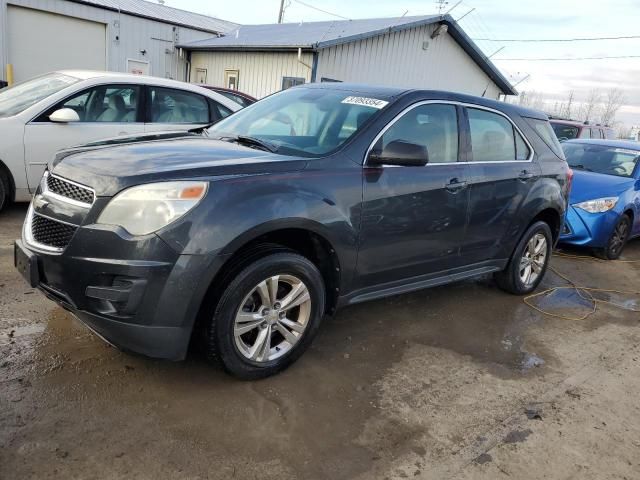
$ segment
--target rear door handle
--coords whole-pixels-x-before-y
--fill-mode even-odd
[[[530,172],[526,170],[524,170],[519,174],[518,178],[522,181],[527,181],[535,177],[535,174]]]
[[[466,188],[469,184],[465,181],[460,181],[456,178],[452,178],[449,182],[445,187],[446,190],[451,193],[457,193],[462,190]]]

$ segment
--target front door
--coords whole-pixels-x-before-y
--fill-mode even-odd
[[[466,108],[468,118],[471,143],[471,156],[468,174],[470,199],[469,204],[469,221],[462,250],[462,255],[465,264],[477,264],[488,261],[507,258],[511,253],[521,231],[519,216],[521,207],[535,181],[540,175],[539,165],[532,160],[533,152],[522,136],[509,119],[498,112],[475,108]]]
[[[360,288],[441,272],[460,266],[459,251],[466,224],[468,191],[465,187],[467,165],[458,162],[460,147],[458,113],[463,110],[453,104],[422,103],[407,111],[380,137],[374,148],[382,148],[391,141],[400,140],[426,146],[430,159],[425,167],[364,167],[363,210],[359,243],[358,274]]]
[[[107,138],[144,132],[144,125],[139,116],[138,101],[140,97],[140,85],[102,85],[79,92],[48,109],[26,125],[24,136],[25,158],[27,169],[29,189],[33,192],[37,187],[46,166],[50,166],[56,152],[62,149]],[[65,123],[52,122],[49,117],[53,112],[63,107],[75,110],[80,121]]]

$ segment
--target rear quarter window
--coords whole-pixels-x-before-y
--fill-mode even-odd
[[[527,117],[522,117],[532,128],[549,148],[560,158],[564,160],[565,158],[563,151],[551,125],[548,120],[543,120]]]

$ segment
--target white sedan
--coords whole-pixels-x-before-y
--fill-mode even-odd
[[[0,90],[0,211],[7,200],[29,201],[39,183],[46,166],[51,163],[57,150],[105,138],[165,130],[187,130],[212,123],[240,109],[240,105],[218,93],[187,83],[159,78],[116,73],[84,71],[58,71]]]

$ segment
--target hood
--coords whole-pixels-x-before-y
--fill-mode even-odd
[[[227,142],[190,135],[162,141],[135,141],[122,145],[111,146],[107,145],[85,146],[67,151],[68,155],[60,159],[53,169],[55,174],[94,188],[98,196],[111,196],[129,186],[150,182],[229,175],[257,174],[299,170],[306,166],[306,159],[280,155]]]
[[[606,197],[619,196],[622,192],[634,186],[635,178],[622,177],[597,173],[574,169],[574,175],[570,195],[570,203],[573,204],[589,200]]]

